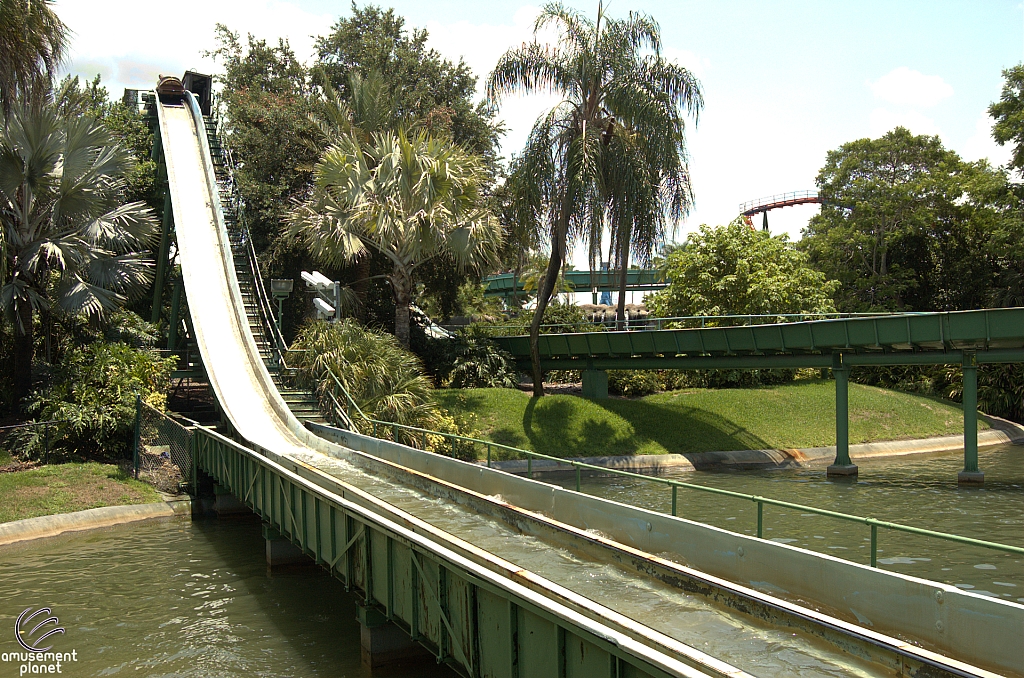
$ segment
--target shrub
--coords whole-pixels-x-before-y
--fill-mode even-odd
[[[706,370],[666,370],[663,379],[666,390],[686,388],[707,388],[712,389],[735,388],[744,388],[775,385],[789,383],[795,379],[796,369],[765,369],[749,370],[727,369],[710,369]]]
[[[463,333],[452,338],[435,338],[414,327],[411,336],[411,347],[423,360],[425,369],[433,378],[436,385],[443,387],[463,388],[486,387],[513,388],[518,384],[519,376],[512,356],[496,345],[478,325],[470,325]]]
[[[652,370],[609,370],[608,375],[608,382],[609,392],[628,397],[636,397],[653,394],[663,390],[663,384],[658,371]]]
[[[860,383],[909,392],[942,397],[962,403],[962,368],[954,365],[929,366],[856,367],[851,373],[851,380]],[[978,409],[988,414],[1024,423],[1024,364],[984,364],[978,368]]]
[[[441,410],[432,398],[432,385],[417,357],[401,347],[393,335],[367,329],[351,318],[337,323],[318,321],[305,326],[299,333],[293,348],[303,352],[295,363],[303,384],[314,389],[327,410],[333,406],[332,397],[349,408],[347,399],[330,375],[335,376],[362,412],[372,419],[441,432],[467,435],[450,416]],[[464,445],[427,434],[429,449],[464,459],[473,452]],[[397,442],[422,447],[422,434],[398,429]],[[360,431],[366,433],[372,431],[372,425],[350,410],[349,416]]]
[[[175,362],[174,358],[161,358],[151,350],[136,348],[120,342],[99,341],[70,351],[54,371],[54,380],[48,387],[36,391],[29,397],[28,412],[38,421],[55,420],[68,422],[50,429],[50,451],[65,455],[106,461],[126,458],[130,454],[133,444],[136,393],[149,405],[162,411],[166,404],[166,393]],[[44,444],[41,428],[25,434],[21,441],[22,454],[31,457],[41,457]]]

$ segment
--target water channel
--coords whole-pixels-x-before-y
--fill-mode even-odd
[[[502,522],[474,513],[467,509],[357,470],[346,462],[311,453],[301,459],[473,544],[627,616],[640,620],[649,627],[714,656],[756,676],[886,676],[889,671],[840,651],[811,636],[773,627],[756,619],[710,603],[706,600],[609,564],[581,559],[554,544],[521,534]]]

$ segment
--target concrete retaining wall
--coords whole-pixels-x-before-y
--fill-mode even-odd
[[[680,454],[577,457],[572,460],[599,466],[654,475],[667,471],[743,469],[822,468],[833,463],[836,453],[835,446],[807,448],[722,451]],[[854,462],[863,460],[958,451],[964,448],[963,434],[929,438],[856,444],[850,446],[850,456]],[[1024,443],[1024,426],[996,417],[985,416],[992,428],[978,432],[979,447]],[[548,460],[534,459],[532,463],[532,473],[575,473],[573,466]],[[490,467],[521,475],[527,472],[527,460],[493,461]]]
[[[0,524],[0,545],[59,535],[64,533],[117,525],[156,518],[163,518],[190,514],[190,502],[176,500],[156,503],[95,508],[72,513],[37,517]]]

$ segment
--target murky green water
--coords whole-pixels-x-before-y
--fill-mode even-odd
[[[899,523],[922,528],[1024,547],[1024,446],[1007,446],[982,449],[978,463],[987,476],[982,488],[957,488],[956,475],[963,465],[962,453],[859,462],[860,474],[856,481],[827,481],[824,469],[726,472],[677,472],[668,476],[678,480]],[[1024,557],[910,534],[879,529],[878,565],[885,569],[943,582],[986,595],[1024,603]],[[869,563],[870,533],[867,526],[787,509],[764,506],[764,537],[863,563]],[[756,507],[755,503],[681,488],[678,492],[678,512],[680,516],[746,534],[756,534]],[[580,488],[587,493],[664,512],[671,511],[671,491],[666,485],[620,477],[584,477]],[[556,482],[567,488],[574,488],[574,478],[562,478]]]
[[[51,637],[54,652],[76,652],[78,662],[64,663],[62,674],[73,676],[186,676],[349,677],[370,675],[361,667],[358,623],[355,619],[355,602],[341,584],[314,567],[269,575],[259,521],[250,519],[201,520],[176,519],[155,521],[0,547],[0,652],[19,652],[13,633],[17,616],[26,608],[50,607],[67,633]],[[394,669],[389,675],[414,676],[453,675],[428,662],[419,666]],[[0,663],[0,676],[19,676],[18,662]]]

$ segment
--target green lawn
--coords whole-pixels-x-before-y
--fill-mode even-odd
[[[813,447],[835,445],[834,382],[812,379],[775,387],[743,389],[694,389],[658,394],[635,400],[616,399],[590,400],[575,396],[551,395],[535,400],[522,391],[507,389],[439,390],[436,397],[440,404],[477,431],[476,437],[556,456],[590,456]],[[850,443],[932,437],[962,432],[962,413],[957,403],[856,384],[850,384]],[[989,428],[981,421],[979,428]]]
[[[161,497],[151,486],[133,479],[116,466],[96,463],[69,463],[45,466],[23,471],[0,473],[0,522],[4,522],[45,515],[64,513],[105,506],[147,503],[161,501]]]

